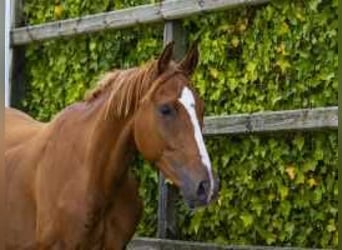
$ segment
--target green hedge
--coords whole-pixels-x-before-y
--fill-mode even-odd
[[[228,244],[242,244],[337,248],[338,242],[337,219],[338,188],[337,159],[337,131],[322,131],[309,133],[289,133],[262,135],[225,136],[207,139],[207,143],[213,163],[222,180],[222,190],[218,203],[192,213],[179,201],[178,225],[180,232],[179,239],[209,241]],[[200,64],[193,80],[206,103],[206,115],[316,107],[337,105],[337,0],[323,0],[293,1],[287,0],[256,7],[245,7],[214,14],[203,15],[183,20],[183,26],[188,32],[190,41],[199,37],[201,57]],[[26,54],[26,77],[30,83],[29,90],[21,106],[39,120],[46,120],[67,105],[81,99],[85,91],[95,83],[99,75],[113,67],[125,68],[143,63],[158,53],[162,46],[163,24],[156,24],[119,31],[105,31],[90,35],[84,35],[70,39],[58,39],[28,46]],[[154,1],[104,1],[100,2],[65,0],[55,5],[48,1],[26,0],[25,15],[30,24],[100,12]],[[140,192],[145,201],[144,217],[139,227],[138,234],[146,236],[155,236],[157,215],[157,172],[147,164],[141,161],[135,169],[142,183]]]

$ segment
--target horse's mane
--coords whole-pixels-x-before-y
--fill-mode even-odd
[[[107,112],[111,109],[111,113],[117,117],[126,117],[137,109],[140,101],[152,86],[152,82],[157,78],[157,68],[156,61],[152,61],[142,66],[123,70],[114,70],[105,74],[94,89],[85,96],[85,101],[89,103],[95,100],[100,96],[106,93],[110,95],[107,102]]]

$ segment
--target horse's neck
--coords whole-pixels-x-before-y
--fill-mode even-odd
[[[97,192],[101,196],[106,199],[109,197],[113,197],[113,193],[115,190],[115,186],[120,184],[127,174],[129,162],[135,151],[132,127],[132,119],[121,120],[108,116],[106,119],[106,110],[105,105],[99,105],[97,112],[96,122],[94,122],[91,135],[88,143],[87,158],[86,164],[89,164],[90,169],[90,180],[89,187]]]

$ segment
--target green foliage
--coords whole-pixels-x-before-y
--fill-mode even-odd
[[[337,149],[337,133],[323,132],[313,134],[292,133],[284,135],[274,134],[270,136],[254,136],[250,135],[214,138],[207,141],[210,151],[210,155],[215,156],[212,160],[223,181],[221,195],[216,205],[199,211],[191,216],[185,206],[181,206],[179,225],[183,239],[207,240],[221,243],[281,245],[286,246],[329,247],[336,247],[337,241]],[[304,145],[298,149],[298,138],[302,138]]]
[[[192,213],[179,201],[178,223],[181,239],[208,241],[229,244],[242,244],[337,248],[338,243],[337,218],[337,131],[324,132],[229,136],[206,139],[213,164],[221,176],[222,186],[219,200],[207,208]],[[206,102],[206,115],[255,112],[259,111],[304,108],[337,105],[337,0],[278,1],[263,6],[235,9],[224,12],[195,17],[184,20],[184,28],[188,31],[190,40],[200,37],[200,64],[192,80]],[[159,52],[162,46],[162,23],[120,31],[105,31],[90,35],[85,35],[69,39],[59,39],[29,46],[26,53],[27,65],[26,69],[30,90],[23,102],[23,107],[38,119],[46,120],[67,105],[81,99],[85,91],[95,84],[97,77],[113,67],[125,68],[143,63]],[[138,234],[146,236],[154,236],[156,232],[157,208],[157,171],[140,160],[135,169],[142,184],[140,192],[145,202],[144,218],[139,226]],[[104,1],[100,2],[65,0],[60,2],[64,9],[59,18],[67,18],[145,3],[153,1]],[[40,23],[56,19],[55,6],[47,1],[27,0],[25,8],[27,18],[30,23]]]

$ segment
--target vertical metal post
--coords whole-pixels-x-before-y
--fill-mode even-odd
[[[158,213],[158,225],[157,238],[177,238],[176,219],[176,209],[175,202],[178,198],[177,191],[173,186],[169,186],[165,181],[164,177],[161,172],[159,175],[159,190]],[[186,47],[186,39],[185,32],[182,28],[180,21],[165,22],[164,31],[164,46],[171,41],[175,41],[174,52],[174,60],[180,60],[185,53]]]
[[[13,48],[11,44],[10,35],[10,30],[8,34],[9,35],[7,68],[7,92],[7,105],[9,106],[20,107],[21,101],[25,94],[26,88],[25,89],[24,72],[25,50],[25,46],[20,46]],[[23,25],[23,11],[22,13],[23,8],[24,0],[6,0],[6,2],[10,3],[10,29]]]
[[[5,105],[6,107],[10,105],[10,72],[12,53],[10,46],[10,24],[12,23],[11,18],[11,0],[6,0],[5,3]]]

